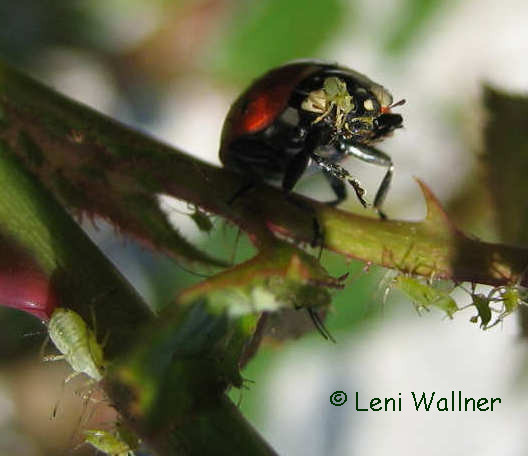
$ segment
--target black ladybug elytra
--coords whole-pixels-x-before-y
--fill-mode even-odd
[[[389,156],[372,145],[402,126],[402,115],[391,113],[391,108],[403,104],[404,100],[393,104],[392,96],[385,88],[353,70],[336,65],[315,61],[298,61],[273,69],[255,81],[233,104],[224,123],[220,151],[220,158],[225,167],[238,171],[249,177],[250,181],[280,182],[284,191],[289,194],[307,168],[320,169],[328,180],[336,196],[329,204],[337,205],[346,198],[345,180],[353,187],[358,198],[365,208],[364,191],[359,182],[338,162],[349,155],[366,162],[386,167],[387,171],[376,194],[373,205],[381,217],[385,218],[381,206],[389,188],[393,172],[393,163]]]

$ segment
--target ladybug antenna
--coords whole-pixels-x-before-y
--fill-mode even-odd
[[[405,98],[400,100],[390,105],[388,108],[391,109],[395,107],[401,106],[405,104],[406,102]]]
[[[314,325],[318,331],[324,338],[324,339],[332,341],[334,343],[336,343],[336,341],[324,325],[319,316],[318,313],[313,310],[314,309],[310,307],[308,308],[307,309],[308,313]]]

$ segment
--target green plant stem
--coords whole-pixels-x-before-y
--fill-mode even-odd
[[[137,232],[136,226],[123,215],[126,203],[139,195],[150,198],[158,194],[167,194],[198,205],[208,211],[221,215],[240,226],[260,249],[269,244],[269,235],[266,228],[286,236],[295,242],[309,242],[313,237],[313,217],[315,213],[324,231],[325,247],[346,256],[416,274],[494,285],[526,281],[521,275],[528,264],[528,249],[484,242],[465,236],[452,225],[431,193],[422,185],[428,207],[428,217],[424,222],[382,221],[374,217],[355,215],[303,198],[304,209],[284,198],[283,192],[264,185],[259,185],[230,206],[226,203],[246,182],[243,176],[204,163],[143,134],[126,127],[39,84],[4,65],[0,65],[0,108],[3,112],[0,136],[14,155],[18,156],[67,207],[73,207],[82,212],[108,218],[125,231]],[[146,239],[155,245],[157,240]]]
[[[106,394],[130,426],[160,455],[179,455],[183,444],[188,454],[234,454],[217,452],[218,448],[233,450],[233,444],[243,453],[268,456],[276,454],[240,414],[225,395],[224,390],[238,375],[237,361],[245,343],[251,338],[257,315],[247,315],[254,320],[252,324],[238,325],[239,319],[232,319],[229,326],[224,324],[225,316],[216,309],[192,304],[171,309],[164,318],[156,319],[136,292],[41,184],[22,167],[19,159],[10,152],[6,143],[0,145],[0,240],[21,246],[35,261],[57,290],[61,305],[75,310],[89,323],[94,311],[97,316],[97,333],[109,335],[104,350],[110,371],[103,382]],[[147,396],[156,396],[155,406],[143,406],[130,410],[130,391],[143,391],[147,385]],[[112,372],[135,371],[132,379],[116,377]],[[179,313],[199,316],[182,322]],[[212,357],[223,361],[210,363],[211,352],[222,356]],[[190,404],[176,413],[175,405]],[[141,360],[141,370],[132,369]],[[205,328],[216,328],[211,336]],[[145,366],[156,366],[155,374]],[[229,379],[218,385],[222,375]],[[177,358],[184,346],[185,356]],[[195,361],[188,363],[189,352]],[[140,338],[138,334],[146,334],[148,339]],[[220,348],[214,342],[213,335],[219,342]],[[179,401],[174,402],[175,390]],[[159,425],[153,430],[152,421]],[[167,432],[156,432],[162,427]],[[154,335],[158,343],[152,343]],[[162,332],[160,322],[164,324]]]

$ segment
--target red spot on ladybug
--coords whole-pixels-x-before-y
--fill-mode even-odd
[[[230,139],[241,135],[251,134],[261,131],[272,124],[276,118],[287,106],[289,96],[300,80],[316,70],[316,66],[303,63],[294,63],[270,71],[253,83],[235,102],[227,115],[223,131],[222,142],[230,141]]]
[[[253,133],[261,130],[269,125],[274,120],[277,111],[279,111],[282,107],[282,102],[278,102],[266,94],[259,94],[256,98],[250,102],[244,111],[243,118],[241,125],[241,131],[247,134]]]

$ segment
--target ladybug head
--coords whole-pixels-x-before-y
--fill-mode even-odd
[[[403,120],[402,116],[398,114],[389,113],[382,114],[374,120],[374,132],[373,139],[380,139],[390,134],[394,130],[403,126],[402,124]]]
[[[402,116],[391,112],[392,108],[405,104],[405,100],[401,100],[393,104],[392,95],[382,86],[373,83],[367,90],[363,87],[359,87],[355,89],[354,97],[358,106],[355,111],[348,114],[345,129],[344,136],[351,138],[359,142],[374,142],[381,139],[390,134],[396,129],[402,127],[403,120]]]

